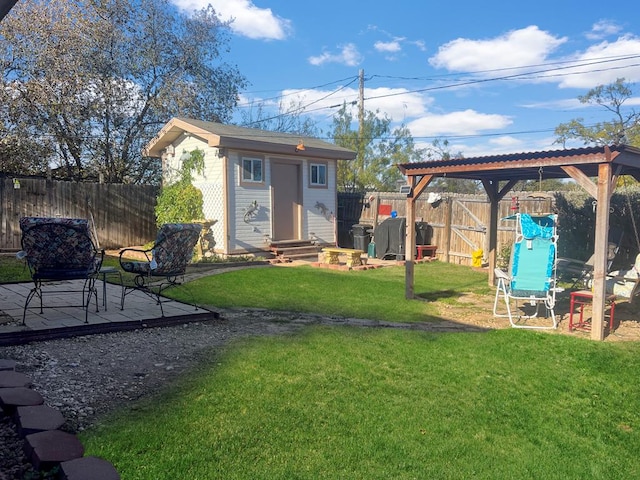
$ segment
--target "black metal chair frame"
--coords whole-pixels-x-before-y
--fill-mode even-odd
[[[135,274],[132,286],[125,283],[123,297],[123,306],[125,296],[135,291],[139,291],[153,298],[160,307],[162,316],[165,317],[163,303],[172,300],[162,297],[163,292],[172,287],[183,286],[185,290],[192,298],[192,305],[198,309],[189,290],[186,286],[184,279],[186,269],[192,258],[195,246],[199,239],[202,228],[200,224],[166,224],[161,227],[154,245],[146,250],[127,248],[120,251],[119,258],[121,268],[126,272]],[[141,261],[128,260],[132,255],[137,256],[143,256],[145,260]],[[171,257],[178,256],[165,263],[161,260],[167,256]],[[174,241],[181,236],[183,241],[174,246]],[[173,251],[176,247],[180,251]]]
[[[26,325],[26,313],[30,303],[36,296],[39,300],[40,314],[44,313],[44,308],[62,308],[44,305],[43,296],[55,294],[78,293],[78,289],[56,290],[52,292],[44,292],[43,287],[47,284],[57,282],[73,280],[83,280],[81,305],[65,305],[64,308],[71,307],[82,307],[85,311],[85,323],[88,323],[88,313],[92,296],[96,301],[96,312],[99,312],[97,289],[95,285],[104,256],[104,250],[98,251],[91,237],[89,230],[84,225],[60,224],[59,219],[55,218],[50,223],[46,222],[29,225],[24,225],[22,237],[22,250],[19,254],[19,258],[25,259],[34,285],[27,296],[23,312],[23,325]],[[26,238],[35,233],[40,238],[49,238],[52,244],[39,246],[31,244]],[[72,254],[66,257],[56,254],[61,249]],[[67,235],[59,235],[60,229],[64,229]],[[89,251],[81,251],[85,247]],[[77,252],[77,256],[72,255]]]

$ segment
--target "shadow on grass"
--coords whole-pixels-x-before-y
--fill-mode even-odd
[[[460,292],[452,290],[443,290],[439,291],[418,293],[414,294],[416,299],[427,301],[436,301],[441,300],[447,298],[456,298],[461,296]]]

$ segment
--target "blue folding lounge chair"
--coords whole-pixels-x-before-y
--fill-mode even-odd
[[[556,225],[557,215],[533,216],[522,213],[508,218],[517,219],[516,237],[512,250],[512,255],[509,274],[499,269],[494,270],[498,280],[493,312],[495,317],[508,317],[512,327],[517,328],[552,329],[557,328],[557,322],[554,310],[557,292],[563,290],[556,287],[555,266],[556,262],[557,242]],[[546,317],[551,317],[551,325],[541,324],[527,324],[525,320],[537,317],[540,304],[544,304],[547,313]],[[519,301],[525,302],[535,308],[534,313],[527,315],[514,313],[511,303],[514,299],[516,310],[521,308],[517,306]],[[499,313],[499,297],[503,297],[507,313]]]

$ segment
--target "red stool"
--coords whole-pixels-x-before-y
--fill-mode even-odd
[[[422,259],[425,255],[425,254],[429,256],[430,257],[435,257],[437,249],[437,245],[418,245],[416,246],[417,252],[417,260],[418,260]]]
[[[593,292],[586,290],[582,290],[578,291],[570,292],[569,332],[578,329],[590,330],[591,326],[590,321],[585,321],[583,318],[583,313],[584,305],[592,304]],[[614,326],[615,300],[615,295],[611,294],[604,299],[610,305],[609,320],[609,330],[613,332]],[[579,305],[579,321],[576,323],[573,322],[574,307]]]

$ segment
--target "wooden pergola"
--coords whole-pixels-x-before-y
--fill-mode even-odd
[[[493,286],[495,282],[494,269],[496,265],[497,252],[498,210],[499,201],[521,180],[558,179],[571,178],[597,201],[596,214],[594,257],[593,313],[591,335],[592,340],[604,340],[606,257],[610,201],[620,175],[630,175],[640,182],[640,149],[624,145],[510,154],[401,164],[399,168],[406,177],[408,188],[406,216],[407,231],[405,252],[415,252],[415,202],[435,178],[469,179],[481,182],[490,202],[489,236],[488,240],[489,284]],[[408,299],[414,298],[414,264],[413,255],[406,255],[405,260],[405,294]]]

